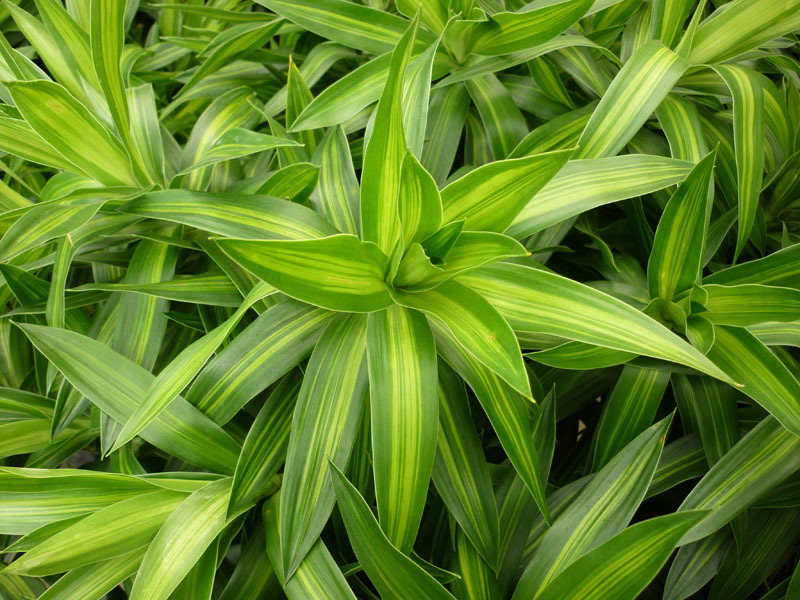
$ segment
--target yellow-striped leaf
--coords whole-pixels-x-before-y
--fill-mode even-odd
[[[362,567],[383,598],[387,600],[401,600],[409,597],[424,598],[432,600],[453,600],[453,596],[427,572],[393,546],[382,530],[363,498],[336,466],[331,464],[331,476],[338,503],[352,547]]]
[[[330,464],[346,465],[352,446],[367,390],[368,381],[365,351],[367,336],[367,319],[361,315],[342,315],[328,326],[315,347],[305,373],[293,417],[282,487],[280,514],[282,572],[284,579],[291,578],[320,535],[334,505],[334,495],[330,480]]]
[[[367,349],[370,391],[370,410],[375,491],[381,528],[395,547],[405,553],[409,553],[416,538],[424,507],[436,450],[438,411],[436,349],[427,319],[418,311],[395,305],[385,310],[370,314],[368,322]]]
[[[255,241],[219,238],[216,243],[234,260],[247,270],[293,298],[331,310],[354,312],[369,312],[386,308],[393,303],[383,278],[387,259],[375,243],[361,241],[355,236],[347,233],[314,240],[270,241]]]

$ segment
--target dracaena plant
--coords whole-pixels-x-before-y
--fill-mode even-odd
[[[410,599],[517,600],[793,598],[800,590],[797,560],[800,448],[800,253],[797,170],[800,166],[800,72],[795,33],[800,27],[798,0],[553,0],[264,0],[158,3],[129,0],[6,0],[0,6],[0,372],[0,598],[56,600]]]

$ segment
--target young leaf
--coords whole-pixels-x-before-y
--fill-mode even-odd
[[[666,206],[658,226],[648,264],[648,285],[651,298],[659,297],[669,301],[676,294],[687,290],[698,281],[702,264],[703,243],[706,238],[713,197],[713,167],[716,153],[711,153],[698,163],[679,187]]]

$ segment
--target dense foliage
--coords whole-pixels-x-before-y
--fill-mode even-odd
[[[58,600],[354,600],[800,599],[800,410],[800,110],[800,0],[192,0],[5,0],[0,6],[0,543],[0,598]]]

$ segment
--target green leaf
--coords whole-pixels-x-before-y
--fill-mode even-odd
[[[317,539],[298,567],[293,576],[287,580],[282,575],[282,561],[280,543],[281,538],[280,521],[280,491],[265,502],[263,508],[263,518],[267,541],[266,548],[269,559],[289,600],[304,600],[308,598],[322,598],[334,600],[355,600],[355,596],[348,585],[342,572],[321,539]]]
[[[271,292],[271,288],[265,284],[257,284],[234,314],[223,323],[182,350],[169,364],[164,367],[152,382],[145,395],[133,414],[124,424],[110,452],[117,450],[128,442],[162,413],[186,386],[192,381],[221,343],[225,340],[247,311],[253,304]]]
[[[289,20],[325,38],[336,41],[348,47],[373,54],[381,54],[394,48],[406,30],[407,22],[401,18],[383,11],[342,0],[323,0],[319,2],[307,0],[255,0],[259,3]]]
[[[486,264],[507,258],[520,257],[528,255],[527,250],[520,244],[511,238],[498,233],[467,231],[460,234],[452,247],[447,253],[445,262],[439,266],[426,269],[425,276],[418,280],[401,284],[399,278],[406,259],[410,257],[408,253],[405,257],[397,276],[394,281],[395,285],[409,291],[421,291],[432,288],[455,276]]]
[[[747,326],[770,322],[790,322],[800,320],[800,289],[754,284],[729,285],[707,285],[702,287],[707,295],[704,305],[708,312],[702,314],[712,322],[728,325]]]
[[[236,466],[231,487],[231,493],[228,511],[229,516],[238,512],[253,503],[269,486],[270,482],[284,462],[288,445],[292,418],[301,381],[298,373],[290,372],[278,384],[264,403],[249,430]]]
[[[120,291],[148,295],[182,302],[220,306],[238,307],[242,301],[242,297],[236,287],[226,275],[210,274],[199,274],[201,275],[177,276],[173,280],[150,283],[90,283],[70,289],[69,292],[90,291]]]
[[[417,536],[425,502],[436,450],[438,412],[436,350],[432,334],[426,318],[422,313],[400,306],[369,314],[367,339],[370,394],[370,410],[375,491],[381,527],[389,541],[402,552],[409,553]]]
[[[664,591],[664,600],[683,600],[689,597],[703,587],[717,572],[729,545],[731,535],[728,530],[723,529],[694,543],[682,546],[678,551],[668,573]]]
[[[542,468],[543,462],[533,438],[529,415],[529,401],[493,372],[464,350],[444,327],[433,322],[433,328],[435,335],[437,350],[445,361],[464,379],[476,395],[513,467],[518,473],[542,513],[549,522],[550,516],[545,495],[545,488],[547,481],[547,469]]]
[[[365,351],[367,336],[367,321],[362,315],[342,315],[326,327],[313,352],[304,376],[292,422],[282,488],[280,515],[282,572],[285,579],[291,578],[306,555],[318,539],[334,505],[334,495],[329,478],[329,463],[345,466],[353,444],[368,385]]]
[[[0,116],[0,148],[8,153],[33,162],[77,173],[84,172],[59,153],[49,144],[24,120]]]
[[[132,165],[138,179],[146,181],[147,176],[139,145],[135,142],[140,139],[132,135],[127,93],[120,65],[123,50],[125,33],[123,28],[126,5],[125,0],[90,0],[90,21],[89,42],[94,69],[107,103],[117,132],[132,158]]]
[[[635,438],[586,484],[578,496],[545,533],[532,560],[525,569],[514,593],[514,599],[533,597],[544,592],[571,565],[578,564],[576,560],[625,529],[643,498],[657,466],[671,418],[671,416],[652,426]]]
[[[257,394],[276,381],[309,355],[326,325],[330,322],[335,314],[318,308],[288,300],[272,307],[263,313],[241,333],[202,370],[186,395],[188,400],[217,423],[228,423],[242,407]]]
[[[465,219],[465,230],[503,232],[524,208],[561,169],[572,154],[572,150],[564,150],[521,158],[496,161],[474,170],[446,186],[442,191],[443,214],[445,222]]]
[[[76,598],[99,598],[108,593],[120,583],[135,574],[138,569],[146,548],[139,548],[127,554],[87,566],[76,568],[63,576],[51,586],[40,596],[38,600],[72,600]]]
[[[305,161],[285,166],[274,173],[269,178],[257,191],[257,193],[286,199],[296,203],[304,203],[316,186],[319,175],[319,168]]]
[[[453,85],[440,89],[434,89],[431,93],[427,119],[426,138],[420,158],[421,164],[430,172],[437,184],[441,186],[445,181],[450,171],[457,151],[469,105],[469,94],[464,85]]]
[[[61,371],[71,384],[117,422],[124,422],[131,416],[154,378],[148,371],[104,345],[83,335],[65,330],[26,324],[18,324],[36,347]],[[207,417],[184,400],[177,398],[152,423],[141,432],[143,437],[155,445],[182,458],[188,462],[223,472],[232,473],[240,448],[232,438]]]
[[[456,21],[448,30],[448,41],[453,38],[453,44],[464,44],[467,50],[479,54],[494,56],[506,54],[526,49],[546,41],[565,31],[579,20],[593,4],[593,0],[565,0],[560,2],[552,2],[532,10],[516,12],[500,12],[490,16],[486,21]],[[456,40],[464,37],[466,41]]]
[[[92,219],[100,208],[102,204],[96,202],[85,205],[42,204],[33,206],[7,230],[0,241],[0,261],[6,261],[56,238],[71,232]]]
[[[67,160],[98,181],[106,185],[136,185],[137,181],[132,172],[128,154],[117,139],[111,135],[91,113],[63,87],[53,82],[40,80],[24,82],[8,82],[4,84],[9,90],[16,105],[29,125]]]
[[[756,214],[762,182],[764,163],[764,138],[765,134],[764,111],[764,93],[761,80],[755,72],[748,68],[732,65],[719,65],[714,68],[729,88],[733,97],[734,141],[737,173],[739,225],[734,259],[738,257],[750,236]]]
[[[381,529],[363,498],[335,465],[331,464],[331,475],[338,503],[352,547],[362,567],[385,600],[400,600],[410,596],[433,600],[444,599],[452,600],[453,596],[423,569],[393,546]]]
[[[719,325],[715,327],[716,336],[714,345],[708,353],[709,358],[744,385],[740,390],[752,398],[767,410],[785,427],[796,434],[800,433],[800,383],[786,366],[763,344],[744,328]]]
[[[480,134],[488,139],[491,152],[495,160],[506,158],[525,135],[527,127],[524,117],[509,92],[494,74],[490,74],[480,77],[472,78],[466,82],[466,87],[473,102],[478,110],[485,134]],[[488,161],[472,161],[478,164]]]
[[[797,29],[798,23],[798,8],[800,4],[795,0],[775,3],[769,0],[735,0],[721,10],[717,10],[700,24],[693,38],[689,60],[692,64],[711,63],[720,63]]]
[[[648,263],[648,285],[651,298],[659,297],[669,301],[677,294],[691,288],[697,281],[701,272],[703,252],[703,244],[706,238],[713,197],[713,167],[716,153],[711,153],[701,160],[680,185],[665,208],[656,231],[655,238]]]
[[[7,567],[7,571],[32,576],[51,575],[127,554],[149,543],[169,516],[185,498],[186,494],[165,490],[138,495],[103,508],[41,542]]]
[[[656,110],[657,117],[670,146],[671,155],[675,158],[692,162],[698,162],[709,153],[702,129],[702,124],[698,110],[694,103],[674,94],[668,94]],[[659,4],[667,11],[671,10],[670,3],[663,1]],[[653,22],[657,27],[657,22]]]
[[[341,234],[314,240],[270,241],[256,241],[220,238],[216,240],[220,247],[233,259],[247,270],[293,298],[332,310],[352,312],[369,312],[383,309],[391,305],[392,301],[384,280],[386,258],[374,242],[361,242],[355,235]]]
[[[658,41],[653,40],[639,48],[619,72],[598,104],[580,138],[575,158],[602,158],[616,155],[642,126],[688,67],[685,61]]]
[[[228,62],[240,57],[265,44],[278,30],[282,24],[281,20],[277,19],[270,22],[254,22],[235,25],[221,32],[203,49],[202,53],[205,57],[204,61],[194,72],[177,94],[174,102],[187,95],[188,91],[210,75],[224,66]]]
[[[670,372],[626,366],[622,371],[611,393],[604,403],[603,410],[596,430],[592,455],[591,471],[595,472],[606,464],[632,440],[652,423],[670,378]]]
[[[472,545],[490,566],[495,562],[499,548],[499,528],[496,505],[488,467],[479,438],[471,419],[468,401],[464,388],[453,370],[441,362],[439,368],[439,417],[438,448],[432,474],[436,489]],[[463,551],[469,556],[469,550]]]
[[[152,84],[145,84],[127,89],[127,95],[128,115],[130,123],[130,145],[137,149],[144,169],[152,181],[166,186],[166,168],[164,147],[159,126],[155,93]]]
[[[795,244],[758,259],[729,267],[716,272],[704,278],[703,283],[708,284],[736,285],[741,284],[759,284],[799,288],[797,276],[800,271],[800,263],[798,259],[800,255],[800,244]]]
[[[419,162],[413,154],[409,152],[405,156],[402,165],[398,201],[398,217],[402,226],[403,238],[406,248],[415,243],[422,242],[436,232],[442,224],[442,200],[435,182],[431,176]]]
[[[766,418],[746,435],[714,465],[686,497],[680,507],[679,511],[707,510],[712,511],[682,538],[681,543],[686,544],[699,540],[718,530],[753,503],[758,498],[784,480],[794,471],[792,464],[800,451],[800,441],[797,436],[782,428],[774,418]]]
[[[397,215],[398,197],[400,189],[402,164],[407,151],[403,126],[402,103],[403,81],[410,57],[417,30],[419,16],[411,24],[392,53],[388,77],[375,113],[375,124],[364,152],[364,164],[362,173],[360,203],[362,236],[364,240],[375,242],[380,250],[388,256],[393,251],[395,243],[400,234]]]
[[[656,191],[683,181],[693,167],[691,163],[663,157],[638,154],[631,154],[617,157],[570,161],[521,210],[507,230],[507,235],[520,239],[596,207]]]
[[[515,331],[545,333],[609,348],[663,359],[686,365],[730,383],[731,377],[696,350],[654,320],[619,300],[579,283],[552,273],[511,264],[497,264],[483,267],[460,277],[460,281],[481,293],[508,321]]]
[[[695,511],[667,515],[651,519],[634,525],[582,556],[563,571],[536,596],[543,600],[566,599],[606,599],[611,594],[620,600],[634,600],[658,573],[669,557],[683,534],[701,519],[704,512]]]
[[[239,237],[251,239],[303,239],[323,237],[334,234],[335,230],[322,217],[306,207],[283,200],[261,196],[240,196],[234,204],[223,194],[183,190],[165,190],[145,194],[123,205],[120,210],[129,214],[180,223],[229,237]]]
[[[407,307],[419,310],[441,321],[456,340],[468,353],[499,375],[520,393],[529,398],[531,397],[530,387],[516,338],[506,322],[481,295],[455,281],[447,281],[434,289],[417,293],[405,293],[395,289],[392,294],[396,302]]]
[[[25,535],[39,528],[58,521],[64,522],[141,494],[158,490],[158,481],[133,476],[87,470],[67,469],[33,469],[9,467],[1,467],[0,472],[0,532],[15,535]],[[190,491],[199,487],[194,481],[184,481],[179,487],[164,486],[170,489]]]
[[[231,479],[227,478],[206,485],[190,495],[167,519],[150,545],[143,559],[130,594],[131,600],[166,600],[226,525],[226,509],[230,493]]]
[[[292,132],[344,124],[350,119],[355,116],[363,109],[380,98],[389,73],[392,55],[388,52],[365,63],[332,84],[324,90],[310,103],[290,126]]]
[[[357,219],[359,212],[359,188],[347,139],[342,128],[338,126],[330,129],[322,139],[312,159],[314,163],[320,166],[318,189],[311,197],[317,211],[323,214],[340,232],[358,235],[359,231]]]
[[[255,132],[241,128],[233,128],[222,134],[213,145],[190,166],[183,170],[181,174],[203,167],[234,159],[242,158],[263,151],[281,147],[297,147],[302,145],[296,141]]]
[[[778,510],[756,511],[749,524],[742,550],[738,552],[734,547],[730,547],[711,588],[709,598],[716,600],[746,597],[759,588],[765,576],[772,573],[784,562],[783,558],[793,547],[797,537],[797,528],[800,523],[800,510],[796,508]],[[787,593],[786,598],[792,598]]]

